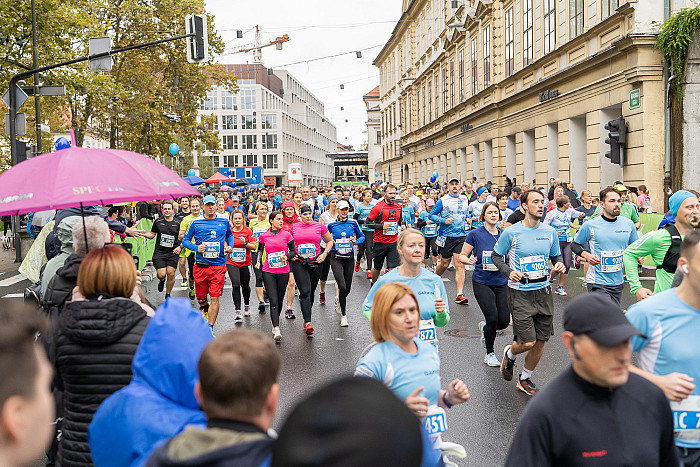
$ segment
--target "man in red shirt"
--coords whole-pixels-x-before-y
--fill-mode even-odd
[[[374,236],[373,257],[374,263],[372,269],[372,284],[376,282],[379,276],[385,260],[386,259],[388,269],[391,270],[399,265],[399,257],[396,246],[399,231],[402,224],[402,208],[400,204],[394,202],[396,198],[397,188],[391,184],[387,184],[384,188],[384,198],[373,207],[365,221],[365,226],[374,230]]]

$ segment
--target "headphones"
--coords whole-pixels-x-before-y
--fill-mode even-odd
[[[688,267],[687,265],[683,265],[682,269],[685,274],[689,274]]]
[[[577,360],[581,360],[581,358],[576,349],[575,350],[575,346],[573,338],[572,337],[571,344],[571,349],[574,356]]]

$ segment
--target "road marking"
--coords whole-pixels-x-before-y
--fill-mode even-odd
[[[3,287],[10,286],[27,279],[26,275],[20,274],[16,275],[8,278],[1,281],[0,282],[0,287]]]
[[[450,282],[450,279],[446,278],[442,278],[442,281],[445,282]]]
[[[11,294],[7,294],[2,297],[3,298],[23,298],[25,294],[21,293],[13,293]]]

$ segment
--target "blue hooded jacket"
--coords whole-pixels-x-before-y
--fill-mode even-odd
[[[111,395],[102,404],[96,413],[90,426],[88,436],[91,453],[96,467],[130,467],[143,466],[154,449],[178,433],[187,425],[193,424],[206,427],[206,419],[194,395],[194,387],[198,379],[197,365],[201,353],[209,341],[213,339],[211,328],[186,298],[170,298],[156,310],[145,332],[134,357],[132,365],[133,378],[129,385]]]

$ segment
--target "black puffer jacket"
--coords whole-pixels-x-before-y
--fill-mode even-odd
[[[64,418],[56,465],[66,467],[92,465],[87,436],[88,428],[95,412],[108,396],[127,385],[132,377],[131,366],[132,360],[149,320],[141,306],[129,299],[102,296],[88,300],[67,302],[58,318],[53,342],[52,355],[56,371],[56,386],[64,391]]]
[[[77,279],[80,266],[84,257],[76,254],[71,254],[66,260],[63,266],[57,270],[55,276],[51,279],[44,295],[42,304],[45,310],[49,315],[54,323],[65,303],[71,298],[73,289],[77,284]]]

